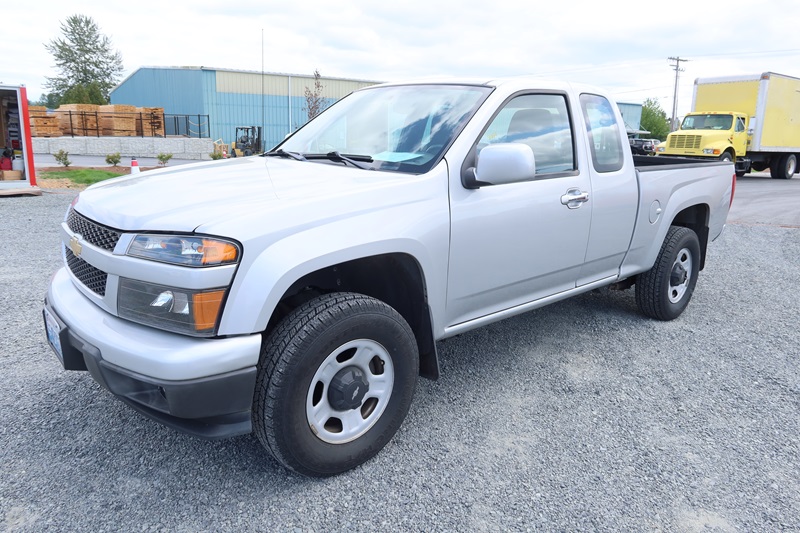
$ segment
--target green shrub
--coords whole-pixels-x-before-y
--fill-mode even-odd
[[[119,152],[111,154],[108,154],[105,159],[106,163],[115,167],[119,164],[121,160],[121,156]]]
[[[66,167],[67,167],[72,163],[68,157],[69,153],[62,149],[58,151],[58,152],[54,154],[54,157],[58,163]]]
[[[222,158],[223,157],[222,153],[216,151],[209,154],[212,160],[218,160]]]
[[[164,166],[166,166],[167,162],[173,157],[173,154],[169,153],[159,153],[157,156],[158,162],[159,160],[159,165]]]

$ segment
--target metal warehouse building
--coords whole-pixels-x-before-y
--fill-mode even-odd
[[[280,142],[289,133],[307,122],[305,88],[314,89],[314,75],[283,74],[198,67],[141,67],[124,80],[111,92],[111,103],[133,105],[139,107],[163,107],[165,114],[186,115],[190,121],[188,135],[221,139],[226,143],[234,141],[236,126],[262,126],[265,148],[269,149]],[[330,78],[320,78],[323,88],[321,94],[330,104],[357,89],[378,83],[371,81]]]
[[[643,105],[641,104],[633,103],[617,102],[617,104],[626,127],[627,132],[629,136],[641,134],[647,134],[651,132],[645,130],[641,130],[641,120]]]

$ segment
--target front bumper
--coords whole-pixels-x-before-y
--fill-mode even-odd
[[[77,290],[64,268],[53,277],[45,303],[45,319],[50,314],[50,330],[60,348],[62,365],[68,370],[87,370],[99,384],[145,415],[175,429],[206,438],[223,438],[251,432],[251,410],[261,338],[260,334],[220,339],[198,339],[156,330],[120,319],[100,309]]]

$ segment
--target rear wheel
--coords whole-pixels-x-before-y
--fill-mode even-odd
[[[770,173],[772,178],[779,179],[791,179],[797,170],[797,158],[795,154],[785,154],[781,156],[773,158],[770,165]]]
[[[688,228],[676,226],[671,226],[663,243],[655,264],[650,270],[639,275],[636,282],[636,299],[639,309],[647,316],[660,320],[674,320],[684,311],[690,300],[694,290],[699,272],[700,258],[700,247],[698,238],[695,232]]]
[[[319,477],[340,473],[358,466],[379,452],[399,428],[409,409],[418,373],[418,355],[416,342],[410,327],[399,313],[383,302],[360,294],[336,293],[318,297],[302,305],[285,318],[263,344],[254,401],[253,422],[255,432],[261,442],[282,465],[302,474]]]

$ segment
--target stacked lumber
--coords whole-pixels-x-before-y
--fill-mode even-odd
[[[165,137],[164,120],[164,107],[136,107],[136,135],[148,137]]]
[[[118,105],[102,105],[98,107],[98,113],[101,135],[108,136],[136,136],[136,107],[129,105]]]
[[[59,120],[57,116],[53,114],[48,114],[46,106],[29,106],[29,114],[32,137],[57,137],[62,135],[59,125]]]
[[[55,113],[57,115],[61,132],[68,135],[91,136],[97,136],[98,132],[98,105],[92,104],[64,104],[59,107]]]

